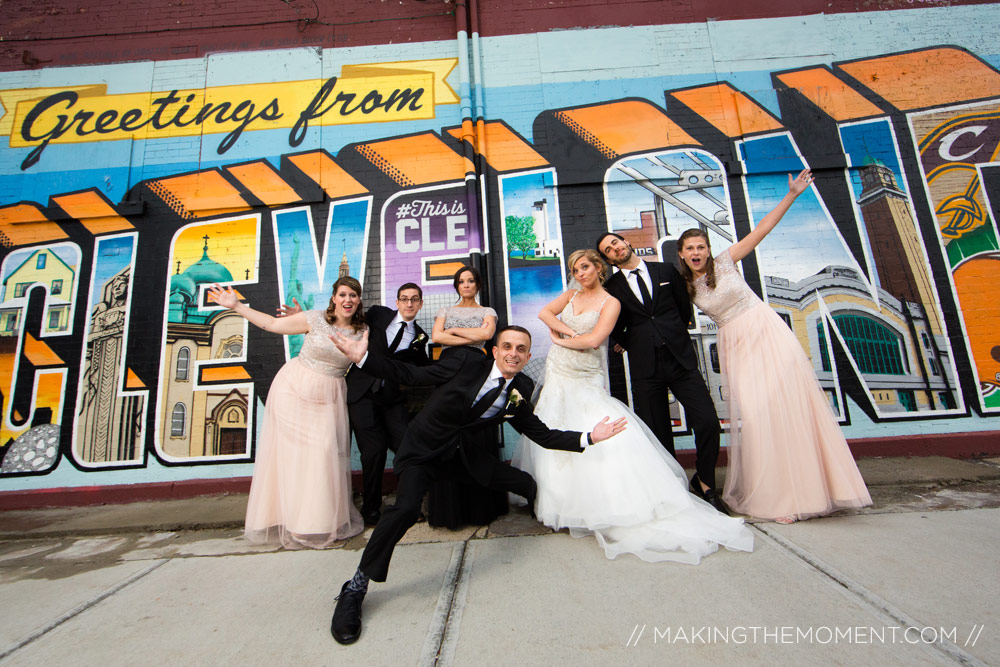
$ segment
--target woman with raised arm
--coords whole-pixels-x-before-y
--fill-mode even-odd
[[[232,289],[214,285],[209,290],[209,298],[267,331],[283,335],[306,334],[300,354],[282,366],[270,385],[254,467],[245,525],[245,538],[254,543],[278,542],[286,548],[322,548],[362,532],[364,522],[352,501],[350,454],[351,444],[344,377],[351,363],[331,342],[328,335],[334,330],[347,337],[360,339],[365,329],[360,283],[348,275],[336,281],[327,309],[303,311],[284,317],[273,317],[242,304]]]
[[[572,429],[599,414],[609,414],[614,418],[626,417],[630,428],[579,454],[570,455],[545,449],[525,437],[520,440],[513,464],[533,476],[537,484],[536,515],[541,522],[555,530],[567,528],[574,537],[594,536],[610,559],[627,552],[647,561],[674,561],[695,564],[721,544],[732,550],[753,551],[753,536],[741,520],[723,515],[710,504],[688,492],[688,482],[684,470],[659,443],[652,431],[625,405],[608,394],[606,367],[606,342],[620,311],[620,303],[602,288],[607,268],[595,249],[574,251],[567,261],[576,284],[543,308],[538,317],[549,327],[553,345],[546,359],[544,380],[535,413],[554,428]]]
[[[442,346],[442,354],[472,354],[478,357],[486,353],[485,346],[496,333],[497,313],[493,308],[481,306],[477,300],[482,282],[480,274],[474,267],[462,266],[453,276],[453,286],[460,298],[457,304],[440,308],[436,313],[431,336],[432,341]],[[466,525],[485,525],[509,511],[506,494],[478,486],[468,485],[452,480],[439,480],[432,483],[427,496],[427,520],[431,526],[448,528],[454,530]],[[499,449],[495,454],[500,458]]]
[[[682,272],[694,303],[718,325],[717,342],[722,373],[728,390],[730,433],[728,470],[722,497],[732,509],[752,517],[787,523],[844,509],[871,505],[871,498],[810,362],[790,327],[746,285],[735,265],[752,252],[782,218],[797,197],[814,181],[810,170],[804,170],[794,179],[788,174],[789,192],[752,232],[713,259],[707,235],[698,228],[683,232],[676,244],[683,263]]]

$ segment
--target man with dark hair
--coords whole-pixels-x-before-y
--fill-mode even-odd
[[[374,525],[380,519],[382,500],[382,482],[388,450],[397,451],[408,424],[408,418],[404,395],[398,383],[374,377],[353,366],[346,378],[348,408],[351,426],[357,441],[361,460],[363,484],[361,513],[366,525]],[[366,321],[369,327],[369,344],[373,352],[399,360],[425,366],[429,361],[426,351],[427,335],[414,320],[422,306],[422,289],[414,283],[405,283],[397,289],[396,311],[380,305],[373,305],[366,313]]]
[[[385,581],[394,547],[417,519],[421,503],[433,479],[445,476],[520,495],[533,507],[536,494],[536,483],[528,474],[496,459],[490,452],[495,450],[500,427],[506,422],[544,448],[578,452],[625,429],[625,418],[610,423],[606,416],[588,434],[550,429],[535,416],[528,398],[532,395],[533,381],[520,372],[530,358],[531,335],[524,328],[513,326],[499,330],[492,357],[446,350],[435,364],[417,367],[368,351],[365,338],[357,342],[335,334],[330,337],[341,351],[368,374],[411,385],[435,385],[425,407],[411,422],[395,459],[395,471],[399,478],[396,505],[387,508],[368,541],[354,577],[343,584],[331,623],[331,633],[341,645],[356,642],[361,630],[361,607],[369,580]]]
[[[715,471],[719,450],[721,429],[711,396],[700,372],[688,329],[694,313],[684,279],[671,263],[645,262],[634,253],[632,248],[620,235],[609,232],[599,238],[596,245],[598,252],[612,265],[620,269],[605,283],[605,289],[621,302],[621,310],[611,336],[615,351],[628,351],[634,411],[650,428],[671,455],[675,454],[669,408],[668,390],[672,392],[684,408],[686,417],[694,432],[696,452],[696,473],[690,483],[690,490],[724,513],[729,512],[716,490]]]

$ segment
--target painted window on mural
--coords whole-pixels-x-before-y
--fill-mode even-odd
[[[176,365],[176,369],[175,378],[178,380],[187,380],[189,373],[190,350],[186,347],[182,347],[178,353]]]
[[[176,403],[172,411],[171,422],[171,436],[181,437],[184,436],[186,429],[186,406],[182,403]]]
[[[22,283],[17,283],[15,288],[15,292],[14,294],[15,298],[23,297],[28,289],[34,282],[24,282]]]
[[[63,280],[53,280],[51,287],[51,294],[58,295],[62,293],[63,285]]]
[[[901,375],[906,372],[900,349],[900,337],[889,328],[872,319],[856,315],[835,315],[834,319],[862,373],[871,373]]]
[[[243,345],[241,340],[234,340],[225,343],[221,351],[221,358],[227,359],[232,358],[242,358],[243,352]]]
[[[36,265],[36,269],[44,269],[46,266],[47,255],[45,253],[41,253],[37,256]]]

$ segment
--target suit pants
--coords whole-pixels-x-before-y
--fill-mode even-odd
[[[382,504],[382,481],[389,449],[396,451],[404,436],[408,421],[406,407],[402,401],[383,404],[378,395],[369,394],[349,405],[348,409],[351,426],[357,441],[361,461],[363,483],[361,512],[365,515],[378,511]]]
[[[669,407],[668,390],[672,392],[684,409],[687,422],[694,432],[696,452],[696,469],[698,478],[711,488],[715,488],[715,469],[719,452],[721,431],[717,414],[710,394],[702,376],[696,369],[685,369],[676,359],[666,346],[655,347],[655,372],[651,377],[637,378],[632,375],[632,390],[634,411],[652,430],[662,445],[671,455],[675,455]]]
[[[359,567],[362,572],[372,580],[381,582],[386,580],[390,560],[395,546],[411,526],[416,523],[424,497],[433,480],[445,476],[475,484],[458,456],[448,461],[435,460],[407,466],[399,475],[396,504],[386,508],[376,526],[364,550]],[[533,507],[537,491],[535,481],[529,474],[505,464],[498,464],[486,487],[495,490],[514,493],[526,498],[529,507]]]

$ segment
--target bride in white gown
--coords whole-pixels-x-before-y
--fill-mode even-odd
[[[720,544],[731,550],[753,551],[753,535],[741,519],[728,517],[688,492],[686,473],[630,408],[608,394],[606,367],[606,341],[619,314],[620,304],[601,287],[607,268],[594,250],[578,250],[569,256],[569,267],[580,288],[569,290],[547,305],[538,316],[549,326],[553,344],[546,360],[544,380],[535,414],[552,428],[586,431],[592,424],[594,414],[627,417],[630,426],[623,432],[578,454],[544,449],[526,438],[520,440],[512,464],[534,476],[538,486],[535,514],[542,523],[554,529],[568,528],[573,537],[594,535],[609,559],[629,552],[648,562],[669,561],[698,564],[703,556],[715,552]]]

